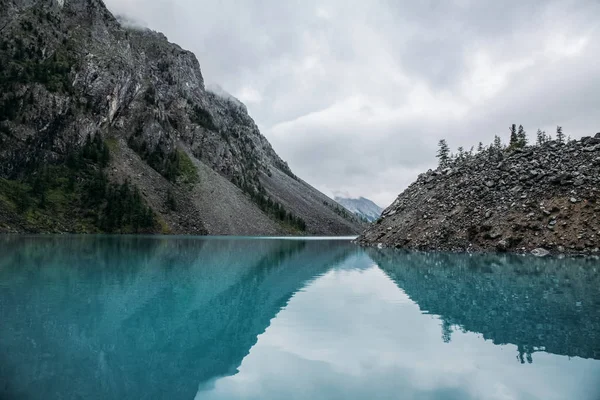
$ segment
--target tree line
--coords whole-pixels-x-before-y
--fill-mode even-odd
[[[0,198],[4,197],[14,207],[15,211],[34,226],[44,230],[55,227],[57,222],[75,231],[98,231],[108,233],[130,233],[155,232],[159,226],[154,212],[146,203],[138,188],[126,180],[119,184],[110,181],[105,170],[110,163],[110,151],[108,146],[97,133],[93,138],[89,134],[81,148],[70,148],[64,160],[49,164],[41,159],[35,160],[28,167],[27,174],[21,179],[8,180],[0,178]]]
[[[487,146],[480,142],[475,150],[474,146],[467,151],[461,146],[457,148],[457,152],[453,153],[445,139],[441,139],[438,143],[438,150],[436,156],[438,159],[439,167],[446,168],[456,162],[460,162],[465,161],[471,158],[476,154],[486,151],[491,152],[495,152],[525,148],[529,143],[527,133],[522,125],[517,126],[513,123],[509,128],[509,141],[507,145],[503,143],[500,136],[495,135],[493,142]],[[570,137],[566,137],[561,126],[557,126],[555,138],[540,129],[536,131],[536,145],[540,146],[553,141],[561,145],[571,141]]]

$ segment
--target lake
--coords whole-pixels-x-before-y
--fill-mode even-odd
[[[0,236],[0,399],[390,399],[600,399],[600,261],[588,259],[545,259],[504,255],[461,255],[401,252],[392,250],[362,249],[345,240],[160,237],[62,236]]]

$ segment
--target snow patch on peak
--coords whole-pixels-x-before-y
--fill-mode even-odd
[[[351,198],[344,198],[335,196],[335,201],[342,205],[348,210],[358,216],[372,222],[376,221],[381,215],[383,209],[370,200],[361,196],[361,197],[357,199]]]

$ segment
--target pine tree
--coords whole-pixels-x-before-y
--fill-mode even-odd
[[[438,143],[438,151],[436,157],[438,158],[439,162],[439,167],[444,168],[448,166],[450,161],[450,150],[448,145],[445,139],[441,139]]]
[[[494,139],[493,146],[494,149],[499,151],[502,150],[502,142],[500,136],[496,135],[495,135]]]
[[[519,140],[517,135],[517,131],[516,124],[512,124],[512,125],[513,126],[509,127],[510,133],[510,137],[509,148],[513,149],[514,148],[518,147],[518,144]]]
[[[536,135],[536,144],[539,146],[543,145],[545,142],[545,133],[539,129],[538,128]]]
[[[482,142],[479,142],[477,149],[477,152],[480,153],[484,150],[484,147]]]
[[[458,161],[463,161],[465,158],[465,152],[463,147],[461,145],[457,150],[458,153],[457,158]]]
[[[518,130],[517,137],[518,141],[517,143],[519,148],[522,148],[526,146],[528,141],[527,139],[526,132],[523,127],[524,126],[520,125]]]
[[[565,140],[565,136],[563,132],[562,133],[562,128],[561,126],[557,126],[556,134],[557,142],[560,144],[564,144]]]

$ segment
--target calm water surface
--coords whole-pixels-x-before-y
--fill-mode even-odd
[[[345,240],[217,239],[162,237],[42,237],[0,236],[0,399],[314,399],[549,399],[600,400],[600,262],[591,260],[542,260],[524,257],[423,254],[357,248]]]

